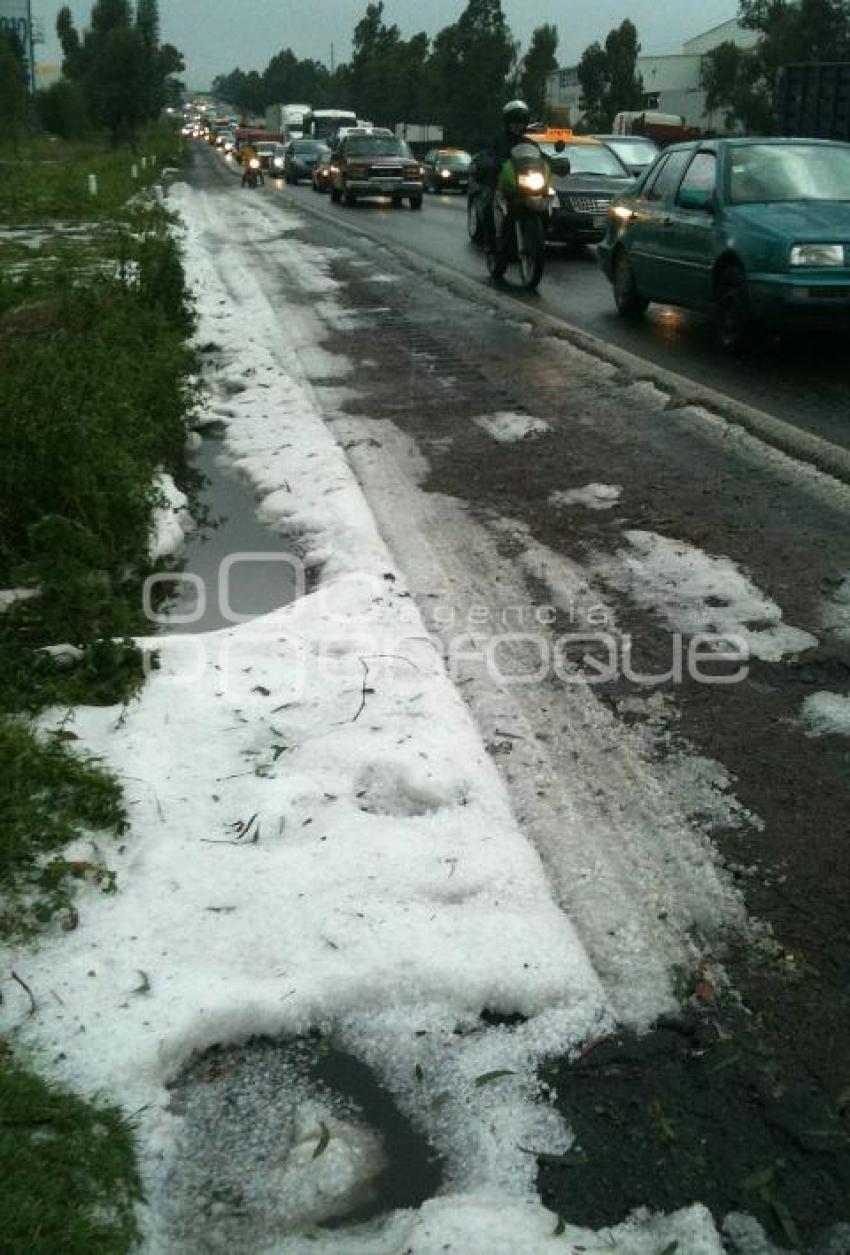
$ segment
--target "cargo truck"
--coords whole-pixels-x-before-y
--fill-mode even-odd
[[[776,96],[776,112],[779,134],[790,137],[831,139],[850,143],[850,62],[802,63],[786,65],[779,71]]]
[[[302,138],[305,131],[305,120],[311,109],[309,104],[273,104],[268,106],[266,110],[266,125],[269,130],[280,133],[285,144],[292,139]]]

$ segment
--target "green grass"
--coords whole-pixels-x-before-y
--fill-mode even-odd
[[[186,433],[195,402],[195,360],[187,342],[194,321],[177,248],[168,233],[168,214],[156,201],[132,195],[166,164],[179,164],[179,138],[166,128],[148,136],[139,153],[157,153],[157,165],[130,180],[131,154],[105,151],[103,146],[36,141],[22,160],[0,151],[0,225],[44,229],[45,237],[34,250],[0,233],[0,588],[23,585],[40,591],[0,617],[0,942],[20,941],[46,925],[71,930],[78,925],[78,886],[114,893],[117,879],[95,849],[69,859],[68,844],[89,836],[112,839],[126,831],[121,786],[96,762],[73,750],[73,725],[61,736],[36,736],[27,719],[47,706],[114,705],[128,701],[143,682],[142,655],[128,637],[150,629],[142,614],[141,583],[148,570],[147,539],[157,498],[152,482],[160,466],[181,478]],[[117,1109],[64,1093],[27,1070],[0,1039],[0,1249],[18,1255],[122,1255],[138,1240],[134,1203],[141,1198],[132,1128]],[[81,647],[82,657],[70,667],[58,664],[40,647],[65,641]],[[93,225],[84,234],[69,236],[53,229],[57,221]],[[85,183],[89,171],[98,174],[100,196],[90,199]]]
[[[23,147],[21,155],[16,157],[10,148],[0,149],[0,224],[11,226],[35,225],[58,220],[67,223],[97,221],[115,217],[134,193],[156,181],[164,165],[179,166],[183,159],[182,141],[172,127],[164,124],[148,129],[141,138],[137,155],[126,149],[110,150],[99,140],[67,142],[34,136]],[[88,174],[96,174],[99,194],[94,198],[88,191]],[[131,178],[131,167],[138,165],[138,179]],[[142,155],[148,159],[146,169],[141,168]],[[156,165],[151,164],[150,157],[156,157]]]
[[[137,205],[90,240],[66,246],[66,254],[0,285],[0,587],[25,586],[40,588],[40,596],[0,616],[0,711],[31,711],[58,701],[121,701],[135,691],[141,676],[141,657],[130,667],[130,647],[92,652],[96,643],[150,631],[142,613],[141,584],[148,570],[147,543],[153,512],[159,502],[153,479],[161,466],[180,476],[188,422],[196,402],[195,359],[186,342],[194,321],[178,250],[168,231],[168,218],[162,207]],[[62,642],[85,647],[94,664],[63,678],[35,651],[42,645]]]
[[[4,818],[0,831],[0,939],[6,940],[32,932],[62,910],[70,913],[65,922],[73,921],[72,895],[75,882],[85,880],[108,892],[114,890],[115,877],[94,858],[70,862],[61,857],[62,848],[88,834],[124,833],[126,824],[120,787],[97,763],[70,752],[61,738],[38,739],[26,725],[9,717],[0,719],[0,813]]]
[[[0,1245],[7,1255],[122,1255],[132,1249],[139,1236],[133,1205],[141,1196],[132,1128],[117,1109],[97,1102],[87,1102],[48,1084],[13,1061],[0,1040]]]

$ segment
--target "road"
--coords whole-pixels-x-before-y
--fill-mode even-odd
[[[559,317],[605,341],[758,408],[845,448],[850,447],[850,413],[845,332],[787,335],[766,344],[748,361],[732,360],[716,345],[709,320],[671,307],[652,307],[643,323],[630,324],[616,316],[609,286],[598,268],[593,249],[574,256],[555,246],[549,251],[549,267],[538,297],[529,299],[535,307]],[[269,187],[308,210],[317,200],[322,210],[338,212],[343,222],[348,218],[385,240],[409,248],[423,257],[449,265],[462,274],[485,283],[483,258],[467,241],[465,219],[465,197],[451,194],[427,196],[422,214],[393,210],[384,201],[362,202],[353,208],[333,206],[328,197],[319,198],[306,183],[291,189],[278,180]]]
[[[461,202],[429,198],[422,215],[375,206],[334,207],[305,188],[242,193],[226,168],[203,149],[191,178],[214,203],[223,225],[209,244],[220,264],[256,277],[282,345],[291,345],[328,427],[344,450],[405,585],[446,657],[516,812],[623,1023],[638,1023],[676,972],[681,1013],[643,1038],[591,1043],[593,1082],[568,1058],[555,1062],[555,1090],[587,1156],[587,1164],[543,1165],[538,1186],[547,1205],[595,1227],[621,1217],[639,1200],[664,1211],[700,1196],[717,1216],[754,1211],[776,1241],[787,1246],[789,1213],[811,1253],[849,1248],[822,1245],[823,1226],[850,1221],[850,1151],[847,1144],[850,933],[846,905],[850,884],[846,727],[830,730],[806,723],[811,703],[846,703],[850,686],[850,489],[693,410],[667,408],[665,397],[630,374],[421,275],[373,239],[402,244],[478,279],[482,261],[465,243]],[[767,350],[761,361],[740,366],[719,357],[701,320],[656,313],[641,330],[624,329],[610,312],[610,293],[589,260],[558,259],[548,274],[541,306],[644,355],[836,440],[847,403],[834,349]],[[646,681],[623,668],[600,684],[577,685],[548,670],[528,683],[502,683],[502,669],[476,661],[516,638],[550,651],[575,632],[586,664],[590,604]],[[671,648],[729,613],[755,642],[747,677],[729,686],[670,671]],[[579,283],[588,296],[582,322],[569,308]],[[663,358],[663,336],[681,348],[673,363]],[[730,906],[729,888],[752,923],[744,926]],[[368,226],[373,242],[346,229],[354,221]],[[516,437],[526,422],[537,439]]]

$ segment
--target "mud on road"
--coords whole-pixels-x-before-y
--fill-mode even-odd
[[[803,702],[819,692],[850,692],[850,641],[836,596],[850,573],[850,492],[703,414],[666,408],[666,397],[565,345],[414,276],[383,250],[307,219],[296,237],[308,248],[328,250],[328,269],[348,318],[324,321],[320,353],[305,352],[304,364],[324,410],[369,494],[369,462],[391,457],[412,491],[450,508],[491,541],[515,579],[520,571],[529,606],[557,604],[545,553],[584,575],[586,589],[613,609],[619,634],[630,633],[640,672],[663,673],[669,666],[671,631],[658,612],[603,576],[622,557],[625,531],[651,532],[736,562],[782,611],[783,621],[813,638],[810,646],[775,659],[753,659],[744,682],[712,687],[684,676],[680,684],[637,685],[620,677],[594,687],[595,696],[623,732],[638,727],[661,768],[684,749],[696,761],[719,764],[735,803],[706,817],[703,828],[757,925],[755,931],[694,941],[708,955],[704,966],[680,970],[680,1012],[646,1033],[602,1042],[581,1058],[552,1059],[546,1074],[579,1137],[578,1153],[559,1162],[540,1158],[540,1191],[547,1205],[593,1227],[615,1223],[638,1203],[665,1210],[702,1199],[721,1223],[731,1213],[750,1212],[781,1249],[850,1251],[850,1229],[823,1237],[830,1226],[850,1220],[850,926],[847,910],[850,870],[846,734],[814,735],[802,718]],[[244,242],[246,257],[281,303],[310,310],[318,299],[275,262],[274,244]],[[610,509],[553,506],[553,496],[597,484],[623,489]],[[503,443],[476,419],[503,413],[543,422],[527,439]],[[509,735],[490,745],[508,775],[522,748]],[[427,620],[427,592],[405,571]],[[563,602],[549,630],[570,625]],[[221,175],[204,170],[195,176],[216,184]],[[330,361],[349,363],[343,377]]]

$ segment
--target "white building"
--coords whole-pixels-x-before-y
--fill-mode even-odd
[[[757,33],[742,28],[735,18],[713,28],[685,42],[680,53],[639,56],[636,69],[644,84],[643,107],[685,117],[685,124],[710,129],[721,129],[722,118],[707,114],[705,106],[705,94],[702,88],[702,63],[705,56],[724,42],[732,42],[742,49],[750,49],[757,41]],[[571,123],[577,123],[581,115],[581,90],[577,65],[551,72],[547,82],[547,102],[550,107],[569,114]]]

